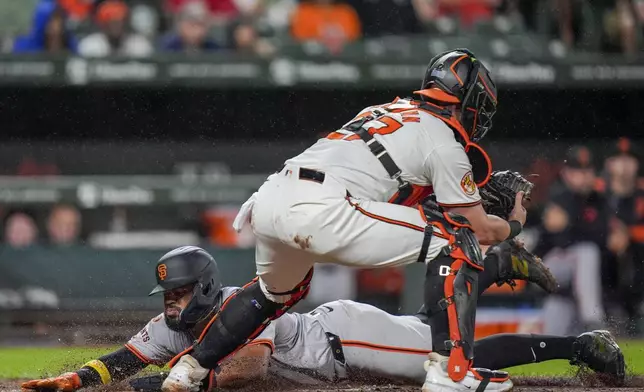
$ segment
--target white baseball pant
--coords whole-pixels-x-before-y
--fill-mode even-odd
[[[323,183],[300,178],[298,166],[286,166],[281,172],[271,175],[243,210],[251,210],[251,225],[257,238],[256,253],[257,273],[263,283],[261,286],[268,298],[276,302],[285,302],[290,296],[274,294],[288,292],[301,282],[314,263],[331,263],[364,268],[394,267],[412,263],[418,260],[427,224],[422,213],[417,209],[383,202],[359,200],[347,196],[347,189],[331,175],[326,173]],[[428,250],[425,263],[435,258],[448,241],[437,236],[435,228]]]

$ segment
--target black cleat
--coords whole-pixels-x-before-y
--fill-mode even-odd
[[[540,258],[526,250],[516,239],[510,239],[502,242],[494,246],[490,247],[486,254],[495,253],[499,259],[499,279],[496,284],[500,286],[506,282],[512,286],[515,286],[514,280],[525,280],[536,284],[548,293],[554,293],[559,285],[549,269],[545,266]]]
[[[573,357],[569,364],[573,365],[586,366],[596,372],[609,375],[615,379],[620,384],[624,382],[625,376],[625,363],[623,354],[620,348],[609,332],[605,330],[597,330],[584,333],[577,337],[573,345]]]

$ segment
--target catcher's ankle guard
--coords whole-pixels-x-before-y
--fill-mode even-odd
[[[208,324],[200,336],[195,345],[178,355],[170,362],[170,366],[174,365],[181,356],[190,353],[199,363],[203,367],[210,369],[215,369],[221,361],[233,354],[244,345],[259,335],[271,321],[279,317],[307,295],[313,272],[312,268],[304,279],[295,289],[290,292],[292,298],[287,302],[282,304],[273,302],[267,299],[260,287],[260,282],[257,278],[226,300],[219,311]]]

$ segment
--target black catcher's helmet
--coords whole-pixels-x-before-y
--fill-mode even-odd
[[[492,118],[496,112],[497,100],[497,91],[496,86],[487,69],[481,62],[476,59],[473,53],[466,49],[456,49],[436,55],[430,62],[420,90],[413,92],[421,95],[422,99],[444,105],[459,105],[461,113],[459,121],[469,136],[471,141],[475,143],[482,139],[492,126]]]
[[[156,271],[157,286],[151,291],[149,295],[170,291],[194,283],[193,295],[192,299],[180,314],[178,323],[166,318],[166,322],[172,330],[186,330],[192,327],[211,313],[216,306],[220,299],[222,285],[217,265],[213,257],[203,249],[193,246],[183,246],[175,249],[167,253],[157,262]]]

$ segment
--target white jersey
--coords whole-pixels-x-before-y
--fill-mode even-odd
[[[356,118],[360,118],[370,114],[386,114],[364,124],[376,140],[381,143],[402,172],[402,179],[419,187],[432,187],[439,203],[448,206],[472,205],[480,202],[479,192],[473,180],[472,167],[463,147],[455,138],[454,131],[441,120],[418,107],[413,101],[398,98],[389,104],[372,106],[361,111]],[[341,129],[322,139],[299,155],[286,161],[286,165],[293,165],[318,170],[330,174],[341,182],[354,198],[385,202],[391,199],[398,189],[398,182],[390,177],[383,166],[372,153],[364,141],[352,132]]]
[[[302,382],[309,376],[323,380],[332,381],[364,373],[396,379],[404,378],[419,382],[423,382],[425,375],[423,364],[432,348],[431,328],[412,316],[393,316],[375,307],[351,301],[334,301],[323,305],[306,314],[289,313],[272,322],[250,345],[262,344],[270,347],[272,352],[270,372],[283,377],[294,371],[303,377],[289,377]],[[146,363],[163,365],[192,344],[195,338],[191,332],[179,332],[168,329],[162,314],[153,319],[127,343],[126,347]],[[327,333],[333,334],[340,339],[344,356],[344,364],[337,359],[331,347]],[[224,290],[224,299],[233,293],[237,288],[227,286]]]

